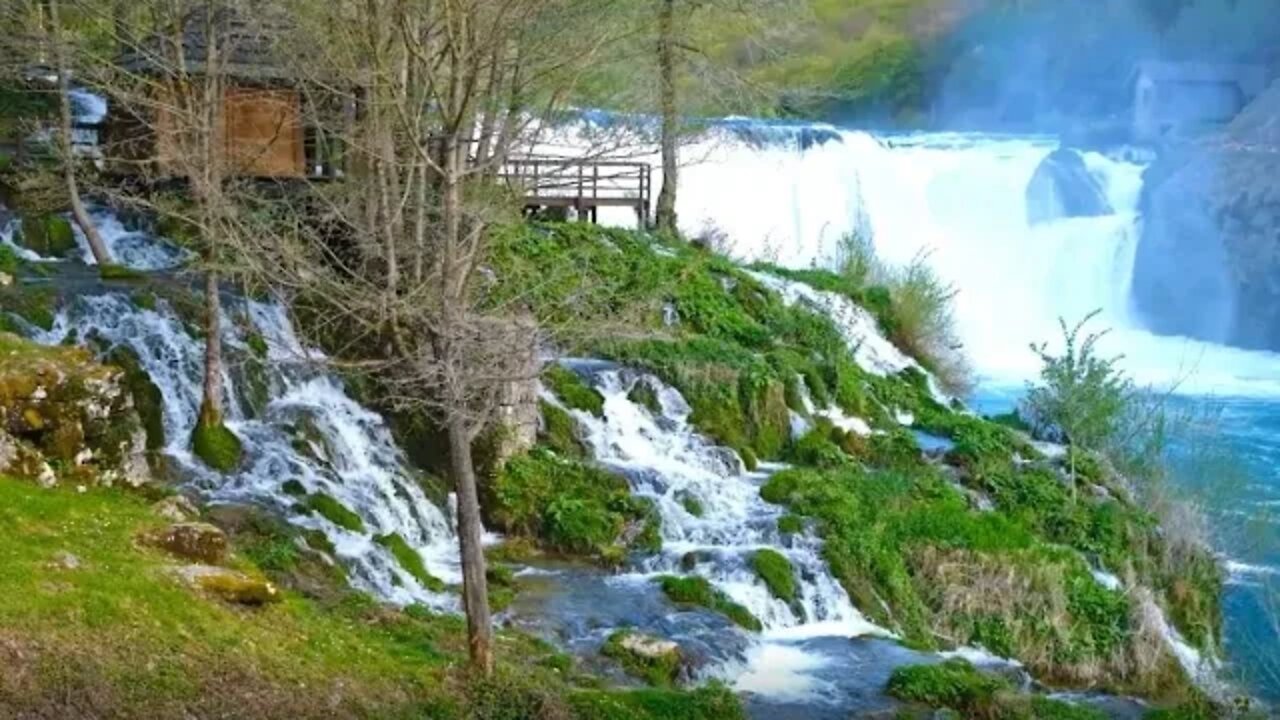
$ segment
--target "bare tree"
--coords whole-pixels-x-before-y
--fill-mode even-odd
[[[70,88],[71,67],[68,58],[67,40],[62,24],[58,0],[44,0],[47,19],[47,34],[52,56],[55,60],[59,100],[59,129],[57,135],[62,158],[64,178],[73,218],[84,234],[96,263],[101,269],[111,265],[112,260],[102,237],[92,220],[82,200],[76,176],[76,158],[73,140],[73,112]]]
[[[499,425],[500,399],[513,382],[533,381],[538,370],[533,349],[538,331],[518,306],[491,304],[484,265],[490,226],[519,218],[520,197],[499,180],[510,156],[533,147],[585,67],[610,37],[609,24],[600,21],[613,3],[596,0],[452,0],[432,4],[382,0],[349,0],[321,5],[297,0],[289,7],[297,26],[287,55],[301,59],[298,71],[306,76],[311,121],[345,146],[345,181],[316,188],[292,213],[250,213],[251,217],[270,218],[265,226],[232,234],[251,275],[290,298],[312,337],[328,337],[331,362],[365,369],[376,375],[384,402],[399,412],[427,414],[438,425],[448,448],[448,475],[456,492],[458,537],[463,570],[463,596],[472,664],[483,674],[492,670],[492,623],[488,601],[474,442]]]

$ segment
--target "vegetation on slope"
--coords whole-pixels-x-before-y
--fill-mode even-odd
[[[199,716],[327,718],[336,716],[461,718],[568,717],[588,719],[741,717],[736,701],[723,689],[711,688],[687,694],[670,691],[618,692],[576,687],[566,659],[539,642],[519,635],[501,634],[497,646],[501,669],[493,681],[473,682],[456,670],[467,656],[462,618],[432,614],[416,607],[397,612],[330,580],[323,591],[285,591],[282,603],[247,609],[195,594],[172,575],[176,560],[134,541],[138,535],[164,525],[139,496],[94,488],[84,493],[42,489],[22,481],[0,477],[0,585],[0,660],[8,670],[0,678],[0,706],[18,715],[180,718]],[[260,532],[246,534],[232,567],[253,574],[269,568],[274,577],[283,577],[298,564],[296,551]]]

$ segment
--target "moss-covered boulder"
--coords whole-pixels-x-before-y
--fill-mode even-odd
[[[281,601],[282,597],[278,589],[270,582],[235,570],[205,565],[190,565],[177,568],[173,571],[181,580],[193,588],[209,595],[230,603],[248,606],[260,606]]]
[[[793,603],[797,598],[797,586],[793,567],[788,559],[780,553],[771,549],[764,549],[756,551],[752,556],[750,562],[752,568],[765,585],[773,596],[787,603]]]
[[[745,607],[731,600],[726,594],[712,586],[705,578],[693,576],[688,577],[664,576],[658,579],[662,590],[670,600],[678,605],[702,607],[721,614],[737,625],[751,631],[760,632],[763,627],[760,621]]]
[[[10,334],[0,333],[0,471],[50,484],[62,480],[84,485],[143,484],[151,478],[145,459],[145,439],[121,370],[98,363],[88,351],[79,348],[42,346]]]
[[[561,365],[554,364],[549,366],[543,371],[542,378],[545,385],[569,408],[587,412],[597,417],[603,416],[604,398],[598,391],[591,387],[573,371]]]
[[[75,236],[70,221],[60,215],[47,214],[43,215],[27,215],[21,218],[21,224],[13,239],[15,243],[45,257],[58,258],[68,257],[74,253],[77,247]]]
[[[330,495],[323,493],[316,493],[307,497],[301,504],[302,509],[315,513],[341,528],[356,533],[362,533],[366,530],[362,518]]]
[[[674,642],[628,630],[619,630],[610,635],[601,649],[602,654],[619,662],[627,673],[642,680],[655,687],[669,687],[677,681],[683,665],[683,658],[678,645]]]
[[[225,561],[228,553],[228,542],[226,534],[219,528],[210,524],[201,522],[180,522],[163,529],[142,535],[142,539],[145,544],[151,545],[183,559],[216,565]]]
[[[429,572],[420,554],[410,546],[402,536],[396,533],[375,536],[375,542],[388,550],[402,568],[425,588],[435,592],[440,592],[444,590],[444,583]]]
[[[193,431],[191,440],[193,453],[209,467],[223,473],[234,472],[240,465],[242,457],[242,444],[239,438],[221,422],[210,422],[203,418],[197,424]]]

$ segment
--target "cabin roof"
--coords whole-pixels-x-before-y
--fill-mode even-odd
[[[1166,84],[1198,84],[1202,83],[1223,84],[1237,84],[1246,95],[1252,96],[1257,94],[1267,87],[1268,74],[1265,66],[1239,63],[1176,62],[1164,61],[1145,61],[1137,64],[1134,73],[1135,78],[1147,78],[1157,83]]]
[[[210,72],[210,40],[214,39],[216,71],[227,76],[254,81],[288,81],[294,79],[294,75],[281,59],[276,47],[277,40],[289,29],[284,18],[254,18],[252,24],[232,9],[222,8],[211,12],[202,6],[184,15],[180,24],[169,34],[156,33],[122,55],[121,64],[128,72],[158,75],[174,73],[180,56],[188,74],[201,75]]]

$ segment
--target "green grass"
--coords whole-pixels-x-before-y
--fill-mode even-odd
[[[1087,706],[1075,705],[1045,697],[1018,693],[1007,680],[983,673],[963,659],[952,659],[940,664],[904,666],[894,670],[886,687],[887,694],[904,701],[960,713],[963,717],[988,718],[995,720],[1103,720],[1107,714]]]
[[[762,628],[761,622],[744,607],[732,601],[726,594],[715,588],[704,578],[693,576],[688,577],[664,576],[659,579],[662,590],[672,602],[681,605],[703,607],[723,615],[739,626],[758,633]]]
[[[74,718],[89,706],[100,716],[172,718],[198,716],[324,718],[338,717],[492,719],[536,716],[537,708],[562,708],[562,717],[596,720],[742,717],[735,698],[724,690],[624,692],[573,687],[564,671],[564,657],[537,640],[503,632],[495,640],[500,677],[514,678],[482,706],[475,702],[494,684],[474,683],[461,672],[466,656],[465,628],[461,617],[436,615],[413,607],[402,613],[347,590],[323,604],[286,590],[282,602],[255,609],[234,607],[195,593],[169,575],[170,557],[134,542],[138,534],[165,526],[142,498],[114,490],[90,489],[85,493],[42,489],[25,482],[0,477],[0,530],[9,541],[0,544],[0,653],[22,658],[21,671],[0,676],[0,706],[19,715]],[[55,564],[60,553],[74,553],[80,567],[68,570]],[[259,571],[243,553],[232,564],[251,575]],[[278,555],[254,553],[264,564],[278,563]]]

